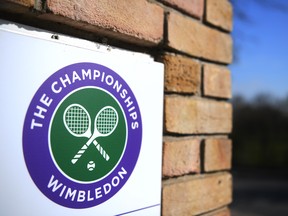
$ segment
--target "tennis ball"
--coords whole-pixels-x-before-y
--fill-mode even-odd
[[[89,171],[93,171],[95,169],[95,165],[94,161],[89,161],[87,164],[87,168]]]

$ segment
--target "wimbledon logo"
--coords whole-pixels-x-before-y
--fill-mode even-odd
[[[124,80],[116,73],[107,67],[93,63],[77,63],[61,69],[48,78],[37,91],[31,102],[26,115],[23,131],[23,150],[26,164],[31,177],[41,192],[51,200],[63,206],[74,208],[86,208],[98,205],[113,197],[125,184],[132,173],[137,161],[140,152],[142,137],[142,124],[140,110],[133,92]]]

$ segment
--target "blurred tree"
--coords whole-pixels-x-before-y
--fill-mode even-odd
[[[287,169],[288,165],[288,96],[283,99],[278,99],[268,94],[261,94],[249,101],[241,96],[234,96],[232,101],[234,108],[233,113],[234,117],[232,138],[233,140],[233,162],[235,167],[244,166],[269,168],[283,168]],[[234,44],[234,64],[239,62],[239,53],[244,44],[253,43],[258,40],[257,35],[249,35],[243,27],[252,27],[257,24],[249,12],[249,7],[262,7],[262,9],[267,10],[267,15],[272,10],[275,12],[283,13],[288,15],[288,0],[230,0],[233,6],[235,23],[242,25],[235,25],[232,33]]]
[[[233,148],[234,148],[233,155],[234,156],[233,161],[236,167],[243,166],[270,168],[284,168],[288,167],[288,120],[287,109],[282,108],[288,106],[288,98],[281,100],[276,100],[271,96],[262,94],[256,96],[252,101],[246,101],[239,96],[235,96],[232,102],[234,106],[234,117],[232,138],[234,143]]]

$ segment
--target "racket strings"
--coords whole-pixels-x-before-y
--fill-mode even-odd
[[[114,110],[110,108],[106,108],[100,113],[96,121],[96,126],[99,133],[103,134],[107,134],[111,132],[114,128],[117,123],[117,115]]]
[[[68,111],[66,112],[65,121],[71,131],[78,135],[83,134],[88,130],[89,126],[89,118],[87,114],[81,107],[77,106],[72,106],[74,107],[70,107]]]

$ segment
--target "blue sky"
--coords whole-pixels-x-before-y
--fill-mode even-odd
[[[267,93],[278,98],[282,98],[288,96],[288,11],[285,13],[278,10],[272,10],[267,7],[263,7],[249,0],[245,1],[245,5],[238,5],[249,16],[249,21],[245,22],[241,21],[237,16],[234,16],[234,23],[233,38],[235,42],[236,52],[236,57],[234,62],[230,67],[232,74],[233,95],[242,95],[249,99],[260,93]],[[283,4],[288,4],[288,1],[282,0]]]

